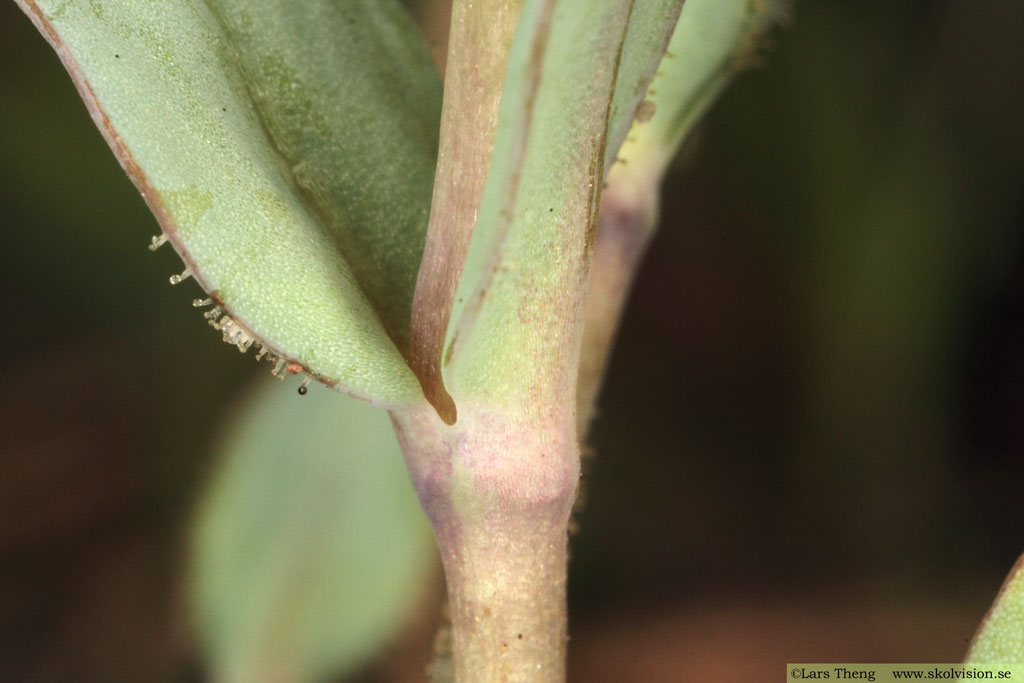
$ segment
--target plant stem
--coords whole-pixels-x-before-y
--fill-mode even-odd
[[[586,436],[596,411],[597,400],[622,314],[641,260],[656,229],[660,178],[656,173],[628,173],[621,163],[611,169],[601,199],[590,269],[589,288],[586,299],[577,391],[579,434]]]
[[[452,9],[437,169],[428,233],[414,297],[411,322],[410,365],[420,380],[427,398],[450,423],[455,419],[455,407],[441,379],[441,355],[453,300],[475,222],[494,143],[508,51],[521,9],[522,0],[455,0]]]
[[[566,608],[567,528],[579,478],[579,454],[571,411],[553,411],[548,419],[524,421],[470,407],[460,410],[458,423],[448,427],[430,407],[416,407],[392,413],[417,494],[433,525],[445,571],[451,616],[455,678],[458,683],[530,682],[557,683],[564,681],[567,623]]]
[[[465,526],[449,542],[441,544],[449,592],[456,680],[460,683],[474,681],[563,681],[565,676],[565,649],[567,625],[565,589],[567,565],[567,524],[552,519],[552,523],[540,523],[522,535],[524,525],[518,524],[515,531],[521,535],[512,543],[508,543],[509,530],[488,528],[484,523]]]

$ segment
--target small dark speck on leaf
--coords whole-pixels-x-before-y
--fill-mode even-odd
[[[638,107],[636,113],[636,119],[638,123],[643,123],[651,119],[655,113],[656,107],[655,102],[648,100],[644,100]]]
[[[119,58],[119,54],[115,54],[115,56],[114,54],[115,58]]]
[[[222,107],[222,111],[226,112],[226,107]]]
[[[517,636],[517,638],[521,640],[523,637],[523,636],[520,632]]]

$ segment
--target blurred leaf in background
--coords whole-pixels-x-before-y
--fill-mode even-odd
[[[317,681],[355,672],[395,638],[420,603],[424,603],[436,563],[432,534],[407,475],[398,443],[386,411],[315,385],[304,398],[265,376],[234,414],[215,453],[218,460],[196,519],[191,577],[193,612],[215,681]]]

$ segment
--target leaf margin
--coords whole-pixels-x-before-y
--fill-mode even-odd
[[[370,328],[381,328],[381,334],[370,332],[367,338],[379,340],[362,346],[364,359],[376,359],[366,363],[354,358],[328,368],[320,359],[311,359],[300,349],[289,348],[289,344],[266,333],[258,334],[256,328],[224,295],[186,244],[182,234],[182,217],[176,216],[166,195],[170,188],[159,188],[132,150],[132,146],[112,120],[81,59],[53,20],[56,11],[64,11],[67,3],[50,12],[42,8],[36,0],[14,0],[53,49],[70,77],[89,114],[120,165],[139,192],[161,228],[166,242],[171,244],[185,266],[184,275],[193,277],[228,320],[230,326],[224,330],[225,341],[248,340],[262,344],[271,359],[278,363],[275,373],[286,364],[300,366],[304,374],[338,391],[384,407],[398,407],[423,402],[422,391],[401,352],[382,329],[376,315],[364,317]],[[361,304],[367,312],[372,310],[363,294]],[[366,324],[360,324],[356,328],[366,334]]]

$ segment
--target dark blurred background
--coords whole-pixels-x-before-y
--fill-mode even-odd
[[[572,678],[579,681],[778,680],[786,661],[956,661],[1024,543],[1024,44],[1024,3],[1012,1],[806,0],[775,38],[762,66],[735,82],[687,147],[667,181],[663,225],[637,283],[601,402],[571,575]],[[11,2],[0,3],[0,195],[4,242],[0,268],[0,680],[165,681],[205,680],[181,598],[186,526],[210,462],[209,442],[227,408],[260,369],[220,342],[189,304],[199,291],[191,282],[172,290],[166,278],[181,265],[169,250],[151,254],[144,248],[158,226],[100,138],[55,56]],[[426,630],[408,637],[409,657],[421,656]],[[360,680],[388,680],[398,675],[378,665]]]

